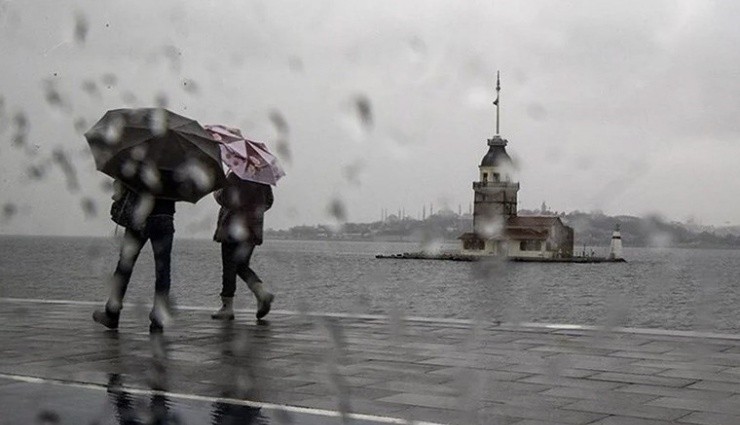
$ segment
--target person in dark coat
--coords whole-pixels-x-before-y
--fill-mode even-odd
[[[111,329],[117,329],[124,298],[134,267],[140,252],[147,241],[151,242],[155,264],[155,292],[154,305],[150,314],[150,332],[161,332],[167,315],[169,301],[171,262],[171,253],[173,245],[175,201],[157,198],[147,194],[138,194],[116,179],[114,185],[113,204],[111,208],[111,219],[126,229],[117,265],[111,281],[111,292],[104,309],[94,311],[93,320]]]
[[[221,243],[222,269],[222,289],[221,293],[222,307],[210,317],[216,320],[234,320],[233,301],[236,289],[236,277],[239,276],[247,285],[256,298],[258,305],[256,316],[259,320],[267,314],[270,310],[274,295],[266,290],[262,281],[250,267],[250,261],[255,247],[262,244],[264,213],[273,205],[273,195],[270,185],[240,179],[236,174],[230,173],[227,177],[226,187],[215,192],[214,197],[220,206],[214,240]]]

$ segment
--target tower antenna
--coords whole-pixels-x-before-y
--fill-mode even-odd
[[[501,91],[500,82],[500,73],[501,72],[497,71],[496,92],[496,98],[493,103],[496,107],[496,135],[500,135],[499,128],[499,109],[500,89]]]

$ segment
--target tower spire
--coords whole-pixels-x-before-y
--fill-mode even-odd
[[[499,128],[499,107],[500,89],[501,91],[500,82],[500,73],[501,72],[497,71],[496,92],[496,98],[493,103],[496,107],[496,133],[497,137],[500,133]]]

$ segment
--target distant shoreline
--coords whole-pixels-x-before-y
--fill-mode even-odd
[[[359,242],[376,243],[409,244],[423,244],[424,240],[410,238],[406,239],[390,238],[337,237],[333,238],[326,237],[322,238],[298,237],[273,237],[265,236],[264,240],[274,242],[284,241],[286,242],[295,241],[318,242]],[[709,250],[738,250],[740,247],[735,246],[715,245],[668,245],[664,246],[646,245],[626,245],[625,249],[636,248],[659,249],[686,249]],[[82,236],[58,235],[32,235],[10,234],[0,234],[0,239],[15,239],[19,238],[36,239],[46,239],[50,238],[59,239],[112,239],[113,235],[101,236],[103,235],[86,235]],[[184,241],[201,241],[212,242],[211,237],[178,236],[176,233],[176,239]],[[433,240],[435,244],[451,245],[458,244],[458,240],[443,239],[441,240]],[[610,246],[606,244],[598,245],[592,245],[586,244],[587,251],[594,249],[606,249]],[[583,247],[583,243],[575,243],[575,251],[578,252]]]

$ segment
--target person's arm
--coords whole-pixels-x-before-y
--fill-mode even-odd
[[[270,186],[267,186],[266,195],[266,201],[265,199],[266,206],[265,210],[267,210],[271,208],[273,204],[274,200],[274,198],[272,190]]]

